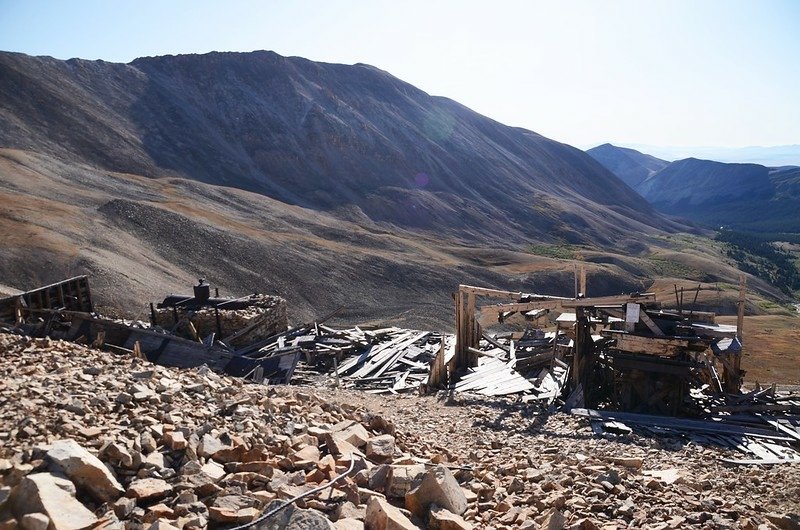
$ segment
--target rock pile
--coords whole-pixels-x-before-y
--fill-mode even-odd
[[[191,322],[199,336],[203,338],[218,332],[218,319],[222,334],[216,338],[224,339],[235,335],[242,330],[249,330],[239,338],[229,342],[231,346],[239,346],[255,342],[284,331],[288,328],[287,307],[286,300],[280,297],[261,294],[253,294],[246,298],[238,299],[239,305],[247,304],[245,308],[227,309],[224,304],[216,311],[211,307],[189,309],[182,307],[167,307],[154,309],[155,324],[167,330],[175,330],[176,334],[191,340],[193,335],[178,323],[184,320]]]
[[[373,475],[386,475],[395,461],[412,464],[411,456],[396,447],[392,423],[352,405],[330,403],[307,391],[244,384],[241,380],[221,376],[205,369],[183,371],[156,366],[135,358],[108,354],[65,342],[0,335],[0,375],[6,383],[0,391],[1,410],[0,459],[2,527],[68,529],[95,526],[126,528],[192,528],[217,527],[253,521],[274,502],[299,497],[295,506],[264,522],[268,528],[394,528],[417,528],[410,513],[388,504],[384,493],[368,488]],[[420,525],[426,517],[433,497],[441,507],[464,512],[467,500],[449,470],[437,467],[427,472],[433,479],[407,491]],[[352,473],[315,496],[302,497],[305,492],[325,484],[352,467]],[[282,517],[286,525],[275,526]]]
[[[265,387],[208,371],[163,368],[131,357],[117,356],[65,342],[0,334],[0,529],[61,530],[77,528],[227,528],[256,521],[262,513],[273,512],[291,498],[297,500],[252,527],[268,529],[390,529],[644,528],[796,528],[800,479],[797,466],[766,469],[721,467],[716,449],[631,438],[624,443],[594,437],[581,421],[561,414],[539,419],[523,406],[503,401],[461,397],[455,404],[439,397],[381,396],[322,388]]]

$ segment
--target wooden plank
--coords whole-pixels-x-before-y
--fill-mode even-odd
[[[494,314],[505,312],[527,312],[532,310],[547,309],[558,309],[565,303],[561,300],[538,300],[540,301],[520,302],[503,304],[487,305],[481,307],[481,312],[490,312]]]
[[[614,348],[634,353],[644,353],[669,356],[674,355],[689,347],[690,343],[688,339],[679,339],[668,337],[649,337],[629,334],[624,332],[612,331],[602,331],[603,336],[617,339]]]
[[[643,294],[623,295],[589,298],[568,300],[563,300],[563,307],[567,308],[588,307],[603,305],[621,305],[629,303],[655,302],[655,293],[641,293]]]
[[[505,298],[518,299],[522,297],[524,293],[518,292],[513,292],[467,285],[459,285],[459,291],[466,293],[471,293],[475,295],[482,296],[500,298]]]
[[[650,330],[652,332],[657,336],[664,336],[664,332],[660,329],[643,309],[640,313],[640,319]]]
[[[774,440],[791,441],[792,438],[778,435],[769,430],[752,427],[744,427],[737,425],[732,425],[716,421],[706,420],[698,420],[642,414],[600,411],[588,409],[573,409],[572,414],[579,416],[594,418],[598,416],[606,420],[617,420],[629,424],[636,424],[662,427],[677,430],[693,431],[742,435]]]

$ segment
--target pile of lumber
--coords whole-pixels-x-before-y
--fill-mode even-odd
[[[734,464],[746,464],[761,465],[800,462],[800,416],[789,414],[716,414],[699,418],[680,418],[642,414],[575,408],[570,413],[590,420],[595,433],[628,433],[634,430],[641,434],[663,437],[676,437],[688,442],[722,447],[744,453],[748,458],[724,458],[723,461]]]
[[[375,393],[395,393],[414,390],[427,382],[430,366],[436,356],[452,339],[440,333],[405,329],[394,327],[371,329],[356,327],[345,329],[333,329],[318,322],[294,328],[256,345],[237,351],[236,354],[251,358],[264,358],[296,351],[302,352],[301,356],[307,368],[326,374],[335,379],[338,385],[347,388],[356,388]]]
[[[522,394],[524,401],[538,401],[550,406],[561,395],[568,378],[568,366],[560,358],[563,348],[568,347],[570,342],[566,336],[552,332],[546,333],[539,330],[528,330],[523,333],[510,333],[492,336],[484,334],[475,353],[478,357],[478,366],[468,369],[454,385],[454,390],[462,392],[472,392],[488,396],[501,396],[513,394]]]

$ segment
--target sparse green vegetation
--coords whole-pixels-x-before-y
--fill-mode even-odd
[[[739,268],[744,271],[759,277],[771,283],[788,295],[800,290],[800,270],[797,257],[792,253],[777,246],[770,235],[739,232],[727,230],[723,230],[718,233],[716,240],[726,243],[725,254],[734,260]],[[780,241],[785,241],[787,234],[780,234]]]
[[[559,259],[574,260],[582,260],[581,248],[577,246],[564,244],[553,245],[541,244],[529,245],[526,250],[531,253],[540,256]]]
[[[704,280],[705,275],[702,271],[673,260],[656,256],[650,256],[647,259],[651,268],[656,276],[679,278],[687,278],[700,281]]]

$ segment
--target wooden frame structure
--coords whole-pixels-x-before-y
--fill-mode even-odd
[[[490,312],[497,315],[510,312],[526,312],[542,310],[555,310],[573,308],[582,313],[581,308],[604,305],[617,305],[632,302],[655,302],[655,294],[649,293],[587,298],[570,298],[499,290],[460,284],[458,291],[454,294],[456,330],[456,344],[452,370],[478,366],[478,356],[474,351],[478,346],[483,333],[477,318],[477,297],[484,297],[508,300],[504,303],[484,305],[479,308],[481,312]],[[582,275],[582,287],[585,291],[585,275]]]
[[[41,287],[16,295],[0,299],[0,320],[19,322],[24,312],[33,313],[40,312],[44,313],[53,310],[64,310],[91,313],[94,309],[87,275],[81,275]]]
[[[480,346],[482,338],[496,348],[502,348],[514,361],[514,345],[503,347],[483,332],[477,315],[496,315],[501,322],[507,314],[518,312],[530,319],[539,317],[552,310],[564,314],[567,318],[558,318],[553,345],[553,360],[556,356],[559,333],[565,333],[572,341],[566,356],[558,359],[569,366],[568,388],[579,393],[589,403],[611,397],[624,409],[628,406],[648,408],[669,414],[676,414],[692,381],[708,381],[720,392],[739,392],[743,373],[740,368],[742,325],[745,300],[744,279],[740,283],[738,323],[737,327],[714,324],[715,314],[710,312],[662,310],[653,293],[635,293],[627,295],[569,298],[460,285],[454,296],[456,328],[454,354],[448,366],[450,373],[476,374],[482,352]],[[580,289],[585,292],[585,277],[582,273]],[[716,370],[715,362],[722,365],[719,375]],[[481,304],[486,297],[493,300]]]

